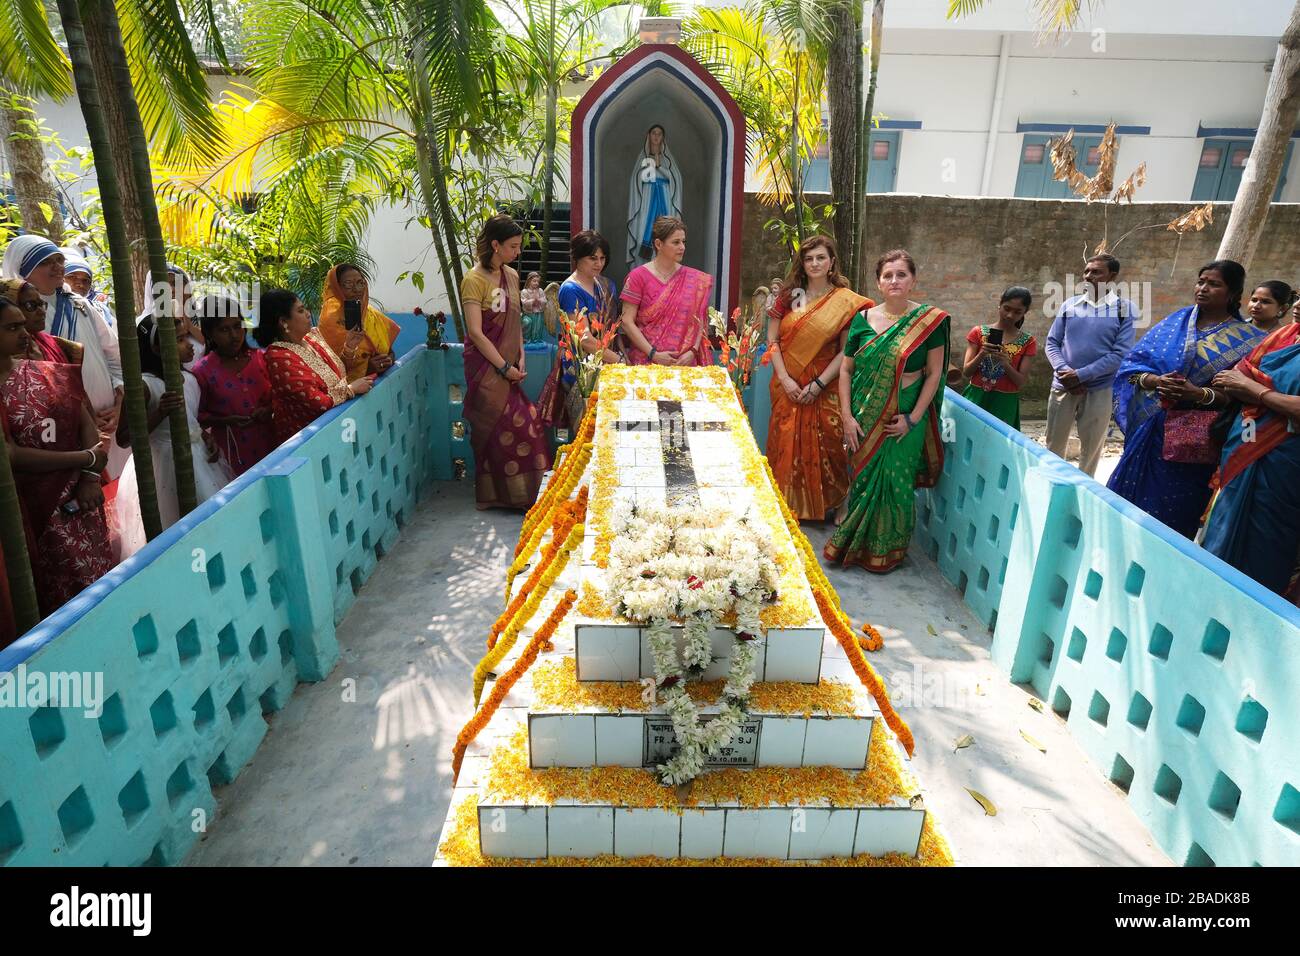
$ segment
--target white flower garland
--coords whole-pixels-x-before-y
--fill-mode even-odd
[[[707,758],[715,755],[735,738],[746,713],[762,631],[759,614],[763,602],[775,600],[779,571],[773,556],[774,547],[766,523],[749,515],[715,515],[697,510],[623,504],[616,507],[611,526],[616,536],[610,552],[607,598],[623,616],[644,624],[654,663],[656,686],[680,746],[676,755],[657,769],[663,782],[674,786],[691,781],[703,770]],[[686,680],[700,677],[712,661],[711,633],[728,613],[736,614],[735,640],[718,716],[704,723],[686,689]],[[684,647],[679,659],[672,624],[674,618],[683,622]]]

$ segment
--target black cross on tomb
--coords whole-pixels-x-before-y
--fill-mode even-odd
[[[659,399],[657,403],[658,416],[656,421],[620,421],[616,423],[617,430],[632,432],[658,430],[665,477],[666,503],[669,507],[699,507],[698,483],[688,440],[688,431],[717,431],[730,430],[726,422],[689,422],[684,419],[681,401]]]

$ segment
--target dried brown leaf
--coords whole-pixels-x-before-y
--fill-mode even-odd
[[[1213,222],[1213,202],[1208,202],[1201,206],[1197,207],[1167,224],[1167,230],[1176,232],[1181,235],[1190,231],[1200,231]]]
[[[975,738],[969,733],[957,738],[954,742],[954,752],[972,746],[975,742]]]
[[[1027,733],[1022,729],[1020,733],[1023,739],[1042,753],[1046,753],[1046,747],[1040,742],[1032,736]]]
[[[1042,701],[1036,698],[1031,697],[1028,702],[1029,707],[1042,714],[1044,705]]]

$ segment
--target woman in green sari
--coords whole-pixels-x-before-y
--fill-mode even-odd
[[[855,315],[849,328],[845,354],[839,376],[840,402],[853,413],[844,418],[845,443],[850,453],[851,484],[846,515],[823,551],[827,560],[883,574],[894,569],[905,557],[913,529],[915,488],[934,486],[941,472],[943,455],[939,421],[944,380],[949,358],[949,315],[938,308],[908,299],[917,279],[915,261],[905,250],[894,250],[881,257],[876,266],[877,281],[884,298],[880,305]]]

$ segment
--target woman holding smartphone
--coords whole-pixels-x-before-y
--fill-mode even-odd
[[[355,382],[368,375],[382,374],[394,364],[393,346],[401,327],[384,313],[370,304],[367,277],[358,266],[346,263],[332,268],[327,276],[322,296],[319,330],[326,343],[345,363],[347,382]]]
[[[1037,352],[1036,339],[1021,330],[1032,301],[1032,293],[1025,287],[1013,286],[1002,293],[997,321],[993,325],[974,326],[967,335],[967,347],[963,364],[963,373],[971,382],[962,396],[1016,429],[1020,429],[1020,393],[1028,377],[1024,364]]]

